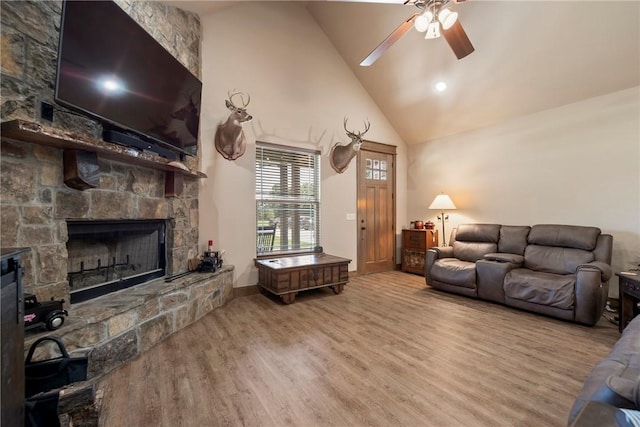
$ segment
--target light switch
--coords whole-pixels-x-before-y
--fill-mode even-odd
[[[351,221],[355,221],[356,219],[356,214],[354,213],[347,213],[346,216],[346,220]]]

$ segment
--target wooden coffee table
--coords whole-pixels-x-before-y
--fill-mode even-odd
[[[293,303],[298,292],[305,290],[324,287],[331,287],[335,294],[342,293],[344,286],[348,281],[348,265],[352,260],[322,253],[316,254],[256,259],[255,264],[258,269],[258,286],[263,290],[279,296],[285,304]]]

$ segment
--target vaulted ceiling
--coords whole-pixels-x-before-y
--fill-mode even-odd
[[[458,61],[444,39],[424,40],[424,34],[412,29],[370,67],[359,67],[361,60],[401,23],[419,9],[409,5],[360,2],[318,1],[306,2],[306,7],[400,136],[410,145],[486,126],[519,116],[556,107],[616,91],[640,86],[640,1],[506,1],[474,0],[459,4],[451,3],[475,48],[475,52]],[[173,1],[168,3],[202,14],[215,13],[219,8],[233,6],[233,2]],[[442,92],[435,91],[435,84],[440,81],[447,83],[447,89]]]

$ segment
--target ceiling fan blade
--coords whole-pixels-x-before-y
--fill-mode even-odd
[[[459,20],[458,20],[448,29],[442,31],[444,37],[458,59],[461,59],[472,53],[475,50],[468,37]]]
[[[414,20],[420,13],[414,13],[399,26],[381,43],[360,63],[360,66],[370,66],[393,44],[412,28]]]

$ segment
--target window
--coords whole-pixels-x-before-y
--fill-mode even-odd
[[[365,174],[365,178],[369,180],[376,180],[387,181],[387,161],[383,160],[374,159],[366,158]]]
[[[257,219],[256,250],[258,255],[293,252],[314,252],[320,245],[320,223],[319,219],[320,203],[320,153],[316,151],[292,148],[263,143],[256,143],[256,195]]]

